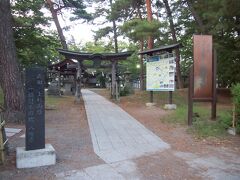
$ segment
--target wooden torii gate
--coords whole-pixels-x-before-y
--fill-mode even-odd
[[[118,61],[125,60],[134,53],[133,52],[133,51],[122,52],[118,53],[92,53],[78,52],[61,49],[58,49],[58,52],[66,58],[69,59],[74,59],[78,61],[77,68],[77,77],[76,98],[76,102],[80,102],[81,92],[81,72],[83,67],[88,68],[89,68],[89,66],[84,65],[83,62],[85,60],[92,60],[94,65],[90,67],[92,67],[106,67],[110,65],[111,65],[111,74],[112,78],[111,89],[111,97],[117,99],[118,92],[116,77],[116,66]],[[101,65],[102,60],[103,61],[108,61],[111,63],[108,65]]]

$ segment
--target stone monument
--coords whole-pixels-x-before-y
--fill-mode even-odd
[[[17,168],[29,168],[56,164],[56,157],[54,148],[49,144],[45,144],[45,98],[44,94],[45,78],[45,73],[44,68],[36,67],[26,69],[25,95],[25,105],[26,111],[25,115],[26,131],[26,147],[18,147],[16,151],[16,158]]]

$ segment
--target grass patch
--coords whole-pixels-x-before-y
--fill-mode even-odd
[[[211,115],[211,108],[210,103],[194,103],[193,110],[193,126],[188,129],[188,133],[189,132],[196,136],[200,138],[211,137],[216,137],[221,138],[227,135],[227,128],[231,126],[232,117],[231,116],[231,105],[227,106],[222,106],[218,103],[217,112],[217,120],[213,121],[210,119]],[[182,90],[176,90],[173,94],[173,103],[177,105],[177,109],[174,111],[170,111],[170,113],[161,119],[163,122],[181,125],[187,126],[188,113],[187,94],[187,90],[186,89]],[[154,92],[154,101],[158,107],[162,107],[168,103],[168,92]],[[143,91],[145,92],[137,92],[133,97],[129,97],[130,99],[140,101],[143,103],[149,102],[149,92]]]
[[[60,100],[62,100],[62,98],[61,97],[53,96],[45,96],[45,106],[50,107],[56,106],[55,107],[59,104]]]
[[[210,137],[225,137],[223,136],[227,135],[227,128],[231,126],[231,113],[227,110],[223,110],[220,112],[219,113],[216,121],[213,121],[209,119],[210,116],[207,117],[209,118],[195,117],[194,120],[193,125],[190,129],[189,127],[189,132],[190,132],[194,133],[197,137],[201,138]]]
[[[187,131],[195,135],[199,138],[214,137],[219,137],[217,138],[223,137],[228,134],[227,133],[227,128],[231,126],[232,117],[231,116],[231,112],[228,108],[226,109],[218,108],[217,113],[217,117],[216,121],[214,121],[210,119],[211,115],[211,110],[209,107],[201,105],[199,102],[198,104],[194,104],[193,111],[193,123],[192,127],[190,127]],[[165,117],[162,121],[172,123],[183,125],[187,125],[188,111],[187,105],[182,105],[177,107],[177,110],[172,112],[169,116]]]
[[[184,105],[182,106],[178,106],[176,110],[171,112],[170,114],[162,118],[162,121],[165,122],[170,123],[174,123],[182,125],[185,125],[187,120],[187,109],[185,108],[188,108]]]
[[[56,106],[58,103],[60,98],[59,97],[49,96],[45,96],[45,105],[48,106]],[[0,87],[0,105],[3,105],[4,103],[4,98],[2,89]]]

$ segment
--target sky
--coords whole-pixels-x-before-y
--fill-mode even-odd
[[[74,39],[77,44],[81,43],[85,43],[89,41],[93,41],[94,32],[93,34],[92,30],[97,30],[97,27],[93,25],[85,23],[83,23],[80,21],[71,22],[66,20],[64,20],[61,18],[59,19],[62,26],[62,27],[66,26],[70,26],[70,29],[68,31],[64,31],[64,34],[67,40],[71,40],[73,36]],[[55,24],[53,24],[53,26],[56,30]]]
[[[74,38],[75,42],[78,44],[85,44],[86,42],[93,41],[94,39],[94,33],[91,31],[95,30],[95,31],[99,29],[101,26],[94,25],[90,23],[84,22],[81,20],[71,21],[69,20],[71,12],[66,10],[63,10],[61,15],[58,15],[59,21],[62,28],[69,26],[70,28],[66,31],[65,29],[63,33],[67,41],[69,41]],[[44,9],[43,11],[46,17],[51,17],[51,15],[48,9]],[[50,29],[56,31],[57,31],[56,27],[53,21],[51,23]],[[91,12],[93,13],[95,11],[94,6],[87,8],[87,12]],[[105,18],[101,17],[100,17],[96,20],[94,20],[95,23],[99,23],[105,20],[103,19]]]
[[[76,21],[70,21],[69,18],[69,13],[71,12],[65,11],[64,11],[62,15],[58,16],[60,24],[62,28],[69,26],[71,28],[66,31],[65,29],[63,33],[68,42],[69,41],[73,38],[74,38],[76,43],[79,44],[79,43],[83,44],[89,41],[93,41],[93,37],[94,33],[93,34],[92,30],[96,30],[99,28],[95,26],[90,24],[81,22],[80,20]],[[50,27],[47,27],[51,30],[57,31],[56,27],[53,21],[51,21],[51,23]],[[45,16],[50,17],[52,17],[51,16],[50,12],[46,9],[42,11],[44,11]]]

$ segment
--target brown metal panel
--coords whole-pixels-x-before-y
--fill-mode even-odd
[[[194,35],[193,39],[194,43],[194,98],[212,98],[213,94],[212,85],[212,80],[213,74],[212,70],[213,70],[212,49],[212,36],[208,35]]]

